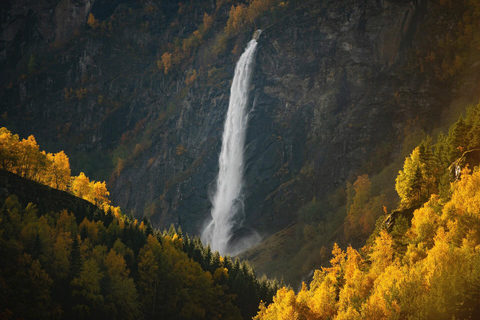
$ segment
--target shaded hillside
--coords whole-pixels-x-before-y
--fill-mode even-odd
[[[92,219],[105,214],[97,206],[83,199],[77,197],[65,191],[58,190],[24,178],[10,172],[0,169],[0,199],[3,201],[10,196],[15,195],[21,205],[25,207],[30,203],[36,204],[39,214],[43,215],[52,212],[60,212],[63,210],[70,212],[76,212],[77,223],[80,223],[85,217]]]

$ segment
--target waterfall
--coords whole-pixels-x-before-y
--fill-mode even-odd
[[[242,193],[244,166],[244,148],[248,117],[246,110],[248,102],[248,95],[251,80],[258,37],[262,31],[258,30],[255,34],[253,39],[249,42],[244,52],[237,63],[231,89],[229,105],[222,138],[222,146],[219,158],[219,171],[216,183],[216,190],[212,200],[211,220],[202,233],[201,239],[204,244],[209,243],[214,251],[218,250],[221,254],[236,254],[244,248],[233,248],[229,245],[229,241],[236,229],[241,226],[243,218],[243,197]],[[254,232],[250,231],[250,238],[260,237]]]

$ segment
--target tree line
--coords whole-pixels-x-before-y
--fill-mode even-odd
[[[34,136],[30,135],[27,139],[20,140],[18,135],[11,132],[3,126],[0,130],[0,168],[26,178],[59,190],[67,191],[76,196],[86,200],[96,205],[105,211],[109,210],[117,216],[121,216],[120,208],[111,206],[111,202],[108,198],[109,192],[106,187],[106,182],[92,181],[82,172],[77,176],[71,176],[71,172],[69,158],[63,150],[57,153],[47,153],[41,150]]]

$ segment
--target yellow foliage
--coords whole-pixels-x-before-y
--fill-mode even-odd
[[[69,233],[72,235],[76,234],[78,228],[75,217],[72,213],[70,213],[66,210],[62,210],[59,215],[56,224],[54,234],[54,236],[57,236],[61,233]]]
[[[362,313],[366,319],[393,319],[399,315],[400,307],[396,294],[399,290],[401,281],[403,278],[403,271],[396,265],[389,265],[379,276],[375,281],[373,292],[365,303],[362,308]]]
[[[176,148],[176,155],[179,156],[183,154],[187,151],[185,147],[182,145],[178,145]]]
[[[440,216],[435,212],[434,208],[438,200],[438,196],[435,195],[431,197],[429,202],[419,209],[414,212],[414,216],[412,220],[412,225],[408,233],[409,235],[416,243],[423,242],[430,248],[433,246],[433,241],[435,234],[440,222]]]
[[[192,85],[190,84],[194,83],[197,78],[197,74],[196,70],[192,70],[194,71],[189,72],[189,75],[188,73],[185,81],[185,82],[187,86]]]
[[[95,30],[96,29],[100,26],[99,22],[94,16],[91,12],[88,17],[88,18],[87,22],[90,27]]]
[[[206,13],[205,13],[203,17],[204,32],[208,31],[212,26],[214,21],[214,18]]]
[[[85,238],[94,244],[95,244],[100,240],[99,235],[99,231],[96,223],[85,218],[80,224],[78,228],[79,233],[87,236],[83,237],[81,238]]]
[[[232,5],[231,9],[229,13],[229,18],[227,22],[227,24],[225,28],[225,32],[228,36],[232,36],[238,33],[245,24],[246,24],[247,20],[247,10],[245,5],[244,4],[240,4],[236,6]]]
[[[277,293],[273,299],[273,303],[266,310],[264,318],[257,318],[258,316],[254,319],[271,319],[286,320],[295,319],[295,294],[293,290],[289,290],[284,287],[277,291]]]
[[[228,280],[228,269],[227,269],[223,267],[220,267],[216,269],[213,275],[213,279],[216,283],[220,283],[223,281]]]
[[[316,290],[314,290],[310,308],[317,318],[323,319],[332,318],[335,314],[337,310],[337,290],[336,285],[337,281],[331,274],[327,274],[324,280]]]
[[[393,240],[390,234],[389,234],[383,229],[377,237],[376,237],[372,252],[370,255],[372,262],[372,272],[379,274],[383,272],[386,268],[392,264],[393,260]]]
[[[92,181],[91,184],[93,184],[93,200],[96,205],[102,208],[104,208],[105,205],[109,205],[110,204],[110,200],[108,198],[109,194],[110,194],[106,187],[106,183],[104,182],[96,182]]]
[[[84,199],[90,201],[92,198],[90,187],[90,181],[88,177],[82,172],[78,175],[80,176],[72,177],[71,185],[71,189],[72,193],[76,196]]]
[[[383,205],[386,201],[383,196],[372,197],[370,192],[371,188],[371,183],[367,175],[361,175],[357,179],[353,184],[347,183],[347,215],[345,219],[344,230],[346,238],[351,239],[363,235],[369,235],[373,230],[377,219],[382,213]]]
[[[122,255],[121,255],[117,253],[112,249],[106,257],[104,262],[107,269],[107,274],[110,278],[119,277],[123,279],[127,278],[129,274],[129,271],[126,267],[126,262]]]
[[[53,188],[66,191],[71,178],[71,173],[68,156],[63,151],[54,154],[48,153],[47,156],[47,160],[48,166],[47,171],[43,178],[43,183]]]
[[[268,306],[262,305],[255,319],[394,319],[426,319],[475,318],[478,304],[478,281],[480,281],[480,188],[480,170],[469,171],[464,169],[461,180],[452,183],[452,195],[450,199],[441,202],[435,194],[421,209],[415,211],[411,227],[407,232],[408,248],[403,257],[393,258],[401,253],[394,252],[394,238],[385,230],[381,230],[371,248],[365,247],[361,252],[370,252],[367,261],[354,249],[349,247],[345,253],[336,243],[332,252],[331,267],[315,271],[314,277],[309,289],[305,285],[297,295],[284,288],[278,291],[273,303]]]
[[[63,232],[59,233],[54,244],[53,258],[53,262],[52,266],[55,274],[57,278],[61,279],[65,279],[67,277],[70,263],[69,258],[71,245],[73,242],[70,232]]]
[[[171,70],[173,66],[172,59],[172,54],[168,52],[165,52],[162,56],[161,60],[162,60],[164,71],[165,74],[168,74],[170,70]]]
[[[16,168],[19,158],[20,154],[19,153],[19,139],[18,135],[12,134],[9,130],[4,127],[0,128],[0,167],[1,169],[13,172]]]
[[[80,87],[76,89],[75,92],[78,99],[79,100],[80,100],[86,95],[88,91],[87,88]]]
[[[324,271],[334,276],[343,276],[343,268],[345,261],[346,257],[346,253],[336,244],[338,243],[334,243],[333,249],[332,252],[333,258],[330,260],[331,266],[330,268],[323,268]]]
[[[471,171],[465,168],[462,172],[460,181],[453,185],[453,194],[449,206],[446,206],[446,210],[453,210],[456,215],[466,216],[474,218],[480,218],[480,172],[477,168],[471,175]]]
[[[227,24],[225,28],[225,32],[228,37],[233,37],[244,29],[245,29],[247,25],[254,23],[261,15],[270,10],[272,10],[276,7],[280,6],[284,7],[286,4],[279,0],[253,0],[249,2],[248,7],[244,4],[232,5],[229,14],[229,18]]]

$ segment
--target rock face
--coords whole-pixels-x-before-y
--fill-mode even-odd
[[[69,40],[84,29],[87,16],[96,0],[40,0],[36,1],[22,0],[5,0],[0,7],[1,22],[0,33],[0,67],[4,71],[19,63],[21,59],[28,59],[33,48],[40,47],[46,43],[55,44],[59,45],[64,42]],[[3,73],[1,81],[11,80],[12,74],[7,74]]]
[[[201,24],[203,12],[218,14],[212,30],[222,30],[228,15],[229,7],[215,8],[211,1],[192,3],[187,13],[174,15],[178,7],[161,3],[152,11],[139,4],[134,5],[118,4],[110,21],[97,30],[86,30],[85,21],[90,9],[99,10],[92,1],[62,0],[50,5],[50,25],[37,18],[35,25],[47,44],[69,37],[67,31],[84,24],[81,34],[62,48],[51,48],[51,54],[44,58],[32,49],[16,50],[14,45],[27,45],[28,40],[5,40],[8,34],[12,37],[15,23],[9,20],[2,28],[2,46],[1,67],[9,72],[2,80],[0,95],[3,110],[7,112],[0,123],[24,135],[32,133],[52,148],[62,148],[73,155],[73,165],[86,164],[95,180],[114,169],[111,165],[101,164],[103,159],[124,159],[123,165],[118,165],[109,185],[114,203],[132,211],[138,218],[147,213],[157,227],[164,227],[174,222],[190,234],[200,234],[211,207],[209,199],[217,173],[223,123],[228,105],[230,83],[236,60],[253,33],[253,27],[229,41],[225,55],[211,57],[216,31],[205,37],[193,56],[167,75],[157,69],[157,62],[176,36],[185,38]],[[377,155],[394,156],[406,121],[420,116],[434,121],[444,103],[440,103],[442,88],[433,86],[426,75],[409,72],[407,55],[418,27],[427,13],[427,0],[341,1],[306,1],[290,12],[263,17],[257,26],[262,29],[250,95],[251,110],[245,152],[245,226],[267,234],[295,220],[296,209],[315,195],[324,195],[340,186],[362,166]],[[31,53],[39,59],[37,69],[17,79],[11,77],[22,72]],[[9,52],[22,52],[14,70],[5,64],[13,61]],[[187,85],[184,80],[193,68],[199,75],[195,83]],[[1,12],[10,16],[16,5],[12,5]],[[37,6],[32,12],[38,17],[43,10]],[[25,21],[31,21],[27,13],[23,12]],[[390,139],[389,147],[383,145],[386,139]],[[236,44],[242,49],[233,50]]]

